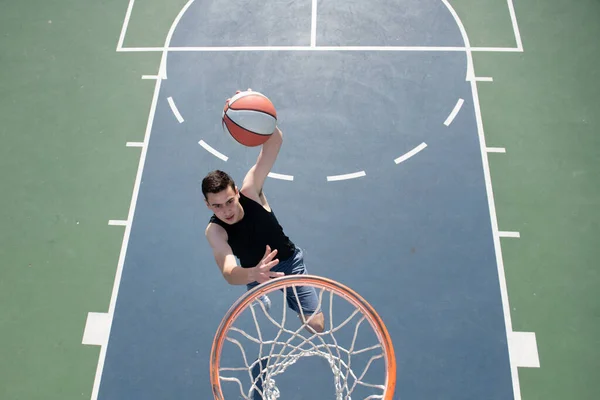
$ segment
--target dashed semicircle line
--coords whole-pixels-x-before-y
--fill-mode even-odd
[[[427,144],[423,142],[424,143],[422,143],[403,155],[399,157],[394,160],[395,163],[398,164],[412,157],[427,147]]]
[[[445,121],[443,125],[449,126],[452,122],[460,110],[464,102],[463,98],[459,98],[452,111]]]
[[[209,145],[203,140],[200,140],[199,143],[204,149],[218,158],[224,161],[225,161],[229,160],[227,156],[221,153]]]
[[[291,175],[280,174],[272,172],[268,172],[268,177],[276,179],[284,180],[289,181],[293,181],[294,177]]]
[[[360,171],[358,172],[352,173],[339,175],[327,176],[327,181],[337,181],[344,180],[353,179],[365,176],[366,175],[365,171]]]
[[[173,113],[177,119],[179,123],[185,122],[182,116],[176,106],[172,97],[168,97],[167,101],[168,101],[170,107]]]

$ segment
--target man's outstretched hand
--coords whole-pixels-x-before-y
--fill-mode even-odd
[[[274,266],[278,264],[279,260],[274,258],[277,253],[276,249],[272,251],[269,245],[267,245],[265,253],[262,259],[258,265],[251,270],[250,277],[251,281],[255,281],[259,283],[262,283],[274,278],[280,277],[286,275],[282,272],[276,272],[270,271]]]

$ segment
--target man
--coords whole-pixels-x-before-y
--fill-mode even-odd
[[[302,249],[295,245],[285,234],[266,198],[263,188],[264,183],[278,155],[283,139],[282,131],[277,127],[269,139],[263,144],[256,163],[247,173],[239,191],[232,178],[227,173],[218,170],[210,172],[202,181],[202,190],[207,207],[214,212],[205,232],[216,262],[227,283],[234,285],[246,285],[248,290],[270,279],[286,275],[307,273],[304,264]],[[314,287],[301,286],[296,291],[300,304],[291,288],[286,293],[288,306],[301,317],[300,306],[307,322],[307,330],[321,333],[324,329],[324,318],[322,312],[318,311],[318,298]],[[268,310],[271,301],[265,296],[261,300]],[[237,265],[236,256],[241,262]]]

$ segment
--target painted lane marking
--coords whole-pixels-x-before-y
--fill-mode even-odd
[[[109,220],[108,223],[108,225],[113,226],[127,226],[127,222],[129,221],[123,220]]]
[[[419,145],[410,151],[399,157],[394,160],[395,163],[398,164],[410,158],[427,147],[427,144],[423,142]]]
[[[539,368],[540,364],[536,336],[534,332],[512,332],[508,337],[508,341],[510,357],[517,367],[528,368]]]
[[[293,181],[293,176],[289,175],[280,174],[271,172],[267,175],[270,177],[276,179],[284,180],[289,181]]]
[[[228,161],[228,157],[218,151],[209,145],[203,140],[200,140],[199,143],[202,147],[215,156],[219,158],[224,161]]]
[[[108,341],[110,322],[110,317],[108,313],[99,313],[89,312],[87,317],[82,340],[82,344],[87,345],[105,346]]]
[[[463,98],[459,98],[459,99],[454,107],[452,111],[445,121],[443,125],[449,126],[452,122],[460,110],[464,102]]]
[[[511,231],[498,231],[498,233],[499,237],[516,238],[520,238],[520,234],[519,232]]]
[[[363,170],[358,172],[346,174],[341,175],[327,176],[327,181],[336,181],[352,179],[365,176],[366,174]]]
[[[173,113],[179,122],[180,123],[184,122],[184,120],[176,106],[172,98],[173,97],[168,97],[168,99],[167,100]]]

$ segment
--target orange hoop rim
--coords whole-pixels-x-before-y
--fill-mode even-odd
[[[224,316],[213,339],[210,358],[210,377],[212,390],[215,400],[225,400],[222,391],[219,375],[219,369],[221,353],[226,334],[237,318],[247,307],[251,303],[262,295],[291,285],[304,285],[328,290],[347,300],[362,312],[375,332],[384,349],[386,370],[385,389],[383,395],[383,400],[392,400],[396,384],[396,360],[392,341],[386,326],[377,312],[364,298],[352,289],[332,279],[313,275],[289,275],[268,281],[243,294],[230,308]]]

